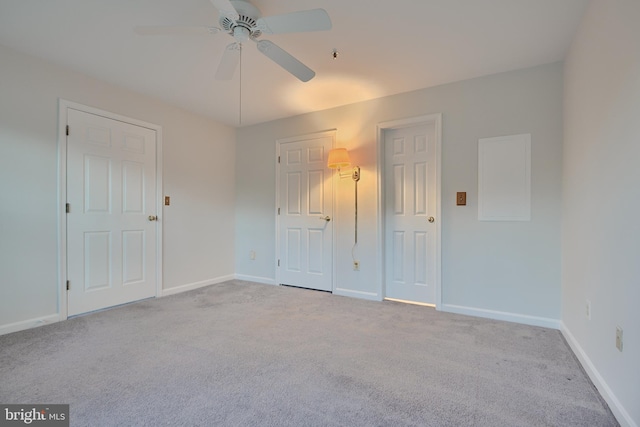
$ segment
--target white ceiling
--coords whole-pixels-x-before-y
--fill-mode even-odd
[[[251,0],[266,16],[323,7],[331,17],[333,28],[326,32],[273,35],[261,37],[273,41],[316,71],[316,77],[307,83],[302,83],[264,56],[250,42],[242,52],[242,126],[465,79],[563,60],[588,0]],[[233,126],[239,125],[239,73],[230,81],[215,81],[214,76],[223,50],[233,39],[223,32],[212,36],[142,36],[134,34],[133,27],[141,25],[196,25],[219,26],[217,12],[209,0],[0,0],[0,44],[43,58],[114,84],[146,94]],[[331,59],[334,47],[340,52],[338,59]]]

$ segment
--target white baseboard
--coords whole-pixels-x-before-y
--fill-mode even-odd
[[[239,280],[259,283],[271,285],[276,285],[276,283],[275,279],[255,276],[246,275],[240,274],[236,274],[235,279]]]
[[[602,396],[609,406],[612,412],[622,427],[639,427],[634,421],[610,388],[573,335],[562,321],[560,330],[563,335],[590,378]]]
[[[359,291],[342,288],[336,288],[333,293],[336,295],[352,297],[356,298],[369,300],[376,301],[381,301],[380,295],[377,293]]]
[[[223,276],[193,283],[187,284],[166,289],[162,290],[159,296],[163,297],[193,290],[207,286],[220,283],[234,279],[234,275],[226,275],[228,276]]]
[[[485,309],[448,304],[444,304],[437,309],[446,312],[474,316],[524,324],[534,326],[546,327],[553,329],[560,329],[560,320],[556,319],[533,316]]]
[[[55,323],[62,320],[59,314],[55,314],[46,316],[27,320],[4,325],[0,325],[0,335],[3,335],[24,330],[45,325],[48,324]]]

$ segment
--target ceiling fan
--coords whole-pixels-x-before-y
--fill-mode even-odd
[[[261,17],[261,12],[253,5],[245,0],[210,0],[213,5],[219,12],[219,27],[195,26],[144,26],[135,28],[135,32],[142,35],[211,35],[223,32],[234,38],[234,42],[227,45],[223,54],[215,76],[219,80],[230,80],[234,74],[240,59],[242,44],[250,40],[256,43],[259,51],[303,82],[307,82],[315,76],[315,72],[284,50],[269,40],[258,40],[264,34],[275,34],[317,31],[324,31],[332,28],[330,17],[324,9],[315,9],[265,17]]]

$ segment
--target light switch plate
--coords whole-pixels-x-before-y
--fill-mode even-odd
[[[459,206],[465,206],[466,204],[466,192],[457,192],[456,200],[456,204]]]
[[[170,196],[165,196],[164,201],[165,206],[169,206],[170,204]]]

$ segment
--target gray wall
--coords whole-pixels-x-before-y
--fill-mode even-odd
[[[563,176],[564,187],[562,256],[563,262],[562,285],[562,310],[563,332],[622,425],[640,425],[640,312],[637,305],[640,300],[640,166],[640,20],[640,1],[613,0],[608,2],[592,1],[577,33],[566,61],[565,76],[565,130]],[[622,353],[615,348],[616,326],[623,327],[624,344]],[[586,317],[586,300],[591,301],[591,320]]]
[[[0,204],[0,334],[58,319],[58,213],[61,207],[57,195],[58,98],[64,99],[159,125],[163,128],[163,149],[164,193],[172,197],[172,204],[160,214],[164,240],[164,292],[170,292],[234,276],[233,227],[235,211],[235,130],[155,100],[58,67],[48,62],[24,55],[0,46]]]
[[[381,249],[377,234],[377,145],[376,125],[381,122],[434,113],[443,113],[442,168],[442,284],[444,309],[558,327],[560,317],[560,244],[562,125],[562,63],[556,63],[534,68],[484,77],[238,129],[236,159],[237,210],[236,217],[236,274],[271,284],[275,277],[275,140],[282,138],[337,128],[337,145],[349,148],[353,163],[362,167],[362,178],[359,184],[359,234],[358,257],[361,263],[360,272],[351,269],[351,256],[353,221],[353,183],[349,180],[339,180],[335,215],[337,231],[335,284],[347,294],[372,296],[375,300],[381,298],[378,275],[378,253]],[[477,217],[477,142],[479,138],[522,133],[532,134],[532,220],[528,222],[478,222]],[[456,191],[467,191],[467,207],[454,206]],[[256,260],[250,260],[250,250],[256,251]]]

